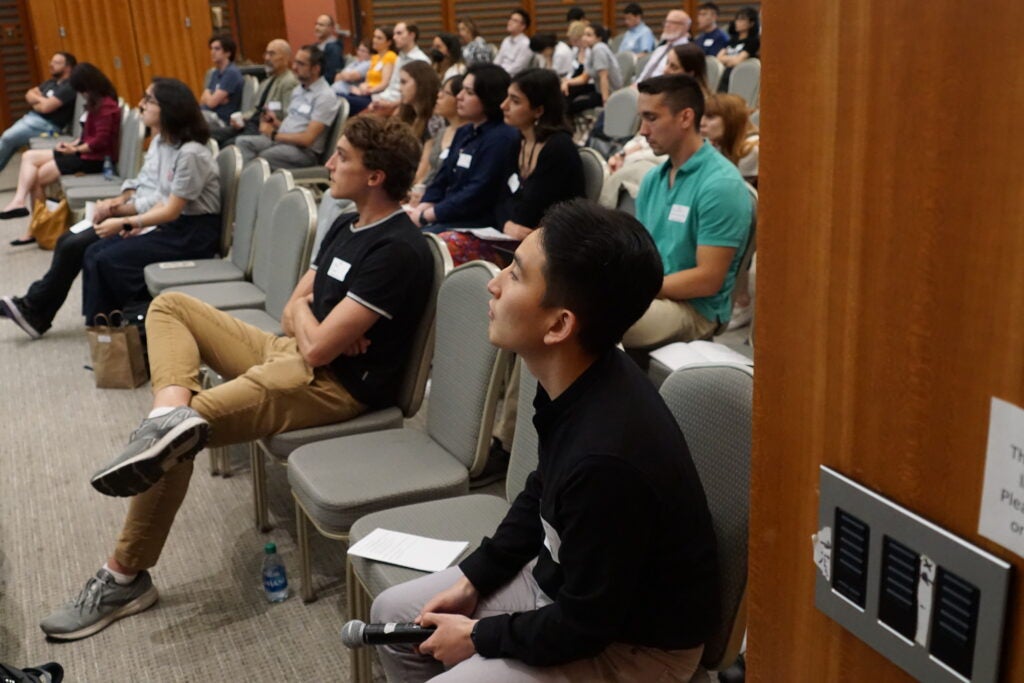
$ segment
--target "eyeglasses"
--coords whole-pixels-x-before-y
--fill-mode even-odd
[[[141,104],[151,105],[154,104],[158,104],[158,103],[155,97],[148,93],[143,95],[141,100]]]

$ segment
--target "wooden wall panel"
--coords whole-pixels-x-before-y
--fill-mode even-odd
[[[902,681],[910,678],[814,608],[810,535],[817,529],[817,467],[823,462],[1024,570],[1024,560],[976,535],[991,396],[1024,405],[1024,211],[1024,189],[1018,177],[1024,141],[1014,134],[1024,107],[1024,56],[1014,46],[1024,6],[1001,2],[999,23],[963,11],[961,2],[934,0],[926,5],[881,2],[787,0],[772,3],[771,10],[788,22],[764,33],[764,52],[771,55],[762,76],[762,135],[758,248],[756,381],[750,565],[748,679],[752,681]],[[1024,601],[1017,581],[1012,589],[1004,649],[1003,681],[1024,681]],[[965,46],[962,35],[986,35],[984,50]]]
[[[237,22],[239,26],[239,42],[245,55],[254,62],[262,63],[265,46],[272,40],[277,38],[286,39],[284,6],[282,0],[237,0]]]
[[[64,49],[74,53],[79,60],[92,62],[111,79],[120,94],[127,102],[134,103],[140,99],[143,89],[139,62],[136,51],[129,0],[57,0],[57,13],[66,34],[64,38]]]
[[[191,4],[183,0],[131,0],[132,17],[136,33],[136,43],[143,84],[147,86],[154,76],[177,78],[187,84],[198,93],[202,90],[203,76],[211,66],[207,42],[213,30],[205,1]]]
[[[32,0],[27,5],[33,47],[32,58],[35,63],[37,76],[40,81],[49,77],[49,70],[48,63],[54,53],[65,49],[58,15],[57,0]]]

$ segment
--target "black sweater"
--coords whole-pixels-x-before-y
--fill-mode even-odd
[[[492,538],[485,538],[480,548],[461,563],[460,568],[483,596],[491,593],[510,580],[530,559],[539,558],[533,572],[539,586],[555,602],[537,610],[483,618],[477,626],[474,642],[481,656],[514,658],[534,666],[554,665],[599,654],[609,643],[620,642],[666,649],[692,648],[703,643],[713,625],[718,590],[714,535],[702,486],[678,425],[650,382],[623,353],[615,349],[602,356],[554,402],[538,387],[535,421],[539,437],[539,463]]]
[[[552,134],[546,141],[538,154],[534,170],[528,178],[521,178],[518,190],[508,195],[497,211],[496,229],[501,230],[507,220],[532,229],[537,228],[544,213],[554,204],[584,196],[585,190],[583,167],[579,151],[568,132],[559,131]]]

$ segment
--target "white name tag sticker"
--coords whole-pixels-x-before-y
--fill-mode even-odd
[[[457,162],[457,166],[463,168],[470,168],[472,161],[472,155],[465,153],[460,153]]]
[[[338,258],[334,258],[328,271],[329,276],[339,281],[344,281],[351,267],[350,263]]]
[[[509,176],[508,181],[508,186],[511,192],[515,194],[521,186],[519,177],[517,173],[514,173]]]
[[[267,108],[271,111],[280,111],[282,107],[280,102],[276,101],[272,101],[267,104]]]
[[[52,89],[51,89],[46,92],[46,97],[53,97],[55,91]]]
[[[710,38],[703,40],[703,44],[706,48],[710,46],[714,43],[714,39]]]
[[[306,103],[299,106],[297,110],[300,114],[307,115],[311,113],[312,109],[311,104]]]
[[[669,220],[673,222],[683,223],[687,220],[690,210],[690,206],[675,204],[670,208]]]
[[[440,160],[445,160],[449,157],[450,148],[446,148],[440,152],[439,157]]]

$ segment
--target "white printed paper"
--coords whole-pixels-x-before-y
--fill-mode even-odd
[[[85,216],[82,220],[70,227],[70,232],[77,234],[93,227],[93,221],[92,223],[95,207],[95,201],[87,201],[85,207]]]
[[[452,228],[457,232],[467,232],[481,239],[495,241],[499,241],[518,242],[518,239],[505,234],[497,229],[490,227],[485,227],[481,228]]]
[[[691,342],[679,342],[667,345],[651,352],[650,356],[673,371],[686,366],[705,364],[723,364],[749,367],[753,366],[753,360],[719,343],[706,341],[695,341]]]
[[[1024,409],[997,398],[992,398],[984,480],[981,502],[978,532],[1015,553],[1024,557]]]
[[[440,571],[447,568],[468,546],[468,542],[456,541],[445,541],[378,528],[349,548],[348,554],[372,560],[429,572]]]

